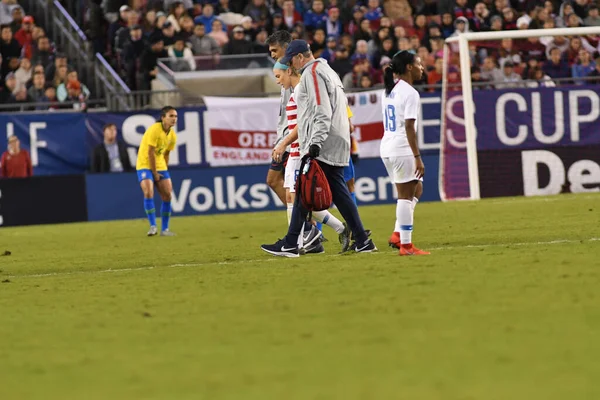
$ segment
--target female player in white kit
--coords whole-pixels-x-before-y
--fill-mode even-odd
[[[288,223],[290,223],[295,197],[295,187],[302,158],[299,149],[297,121],[297,105],[294,99],[293,92],[286,106],[286,112],[289,132],[275,148],[273,151],[273,159],[278,161],[288,146],[289,156],[285,167],[284,180],[284,187],[286,190],[286,198],[288,210]],[[273,69],[276,80],[284,89],[295,88],[299,84],[301,75],[290,66],[282,64],[278,60]],[[339,236],[340,244],[344,240],[349,240],[350,232],[343,223],[329,212],[328,210],[323,211],[313,212],[313,217],[318,221],[333,228]],[[318,242],[313,246],[305,248],[305,253],[320,253],[324,252],[322,244]],[[303,247],[303,243],[299,243],[299,248]],[[304,235],[300,235],[299,237],[300,241]]]
[[[424,69],[419,56],[407,51],[402,51],[395,54],[389,66],[385,69],[384,78],[385,90],[382,94],[382,106],[384,129],[384,135],[381,142],[380,154],[392,182],[396,185],[398,196],[396,211],[396,223],[395,232],[400,231],[400,246],[399,255],[422,255],[431,254],[415,247],[412,243],[412,237],[415,194],[424,174],[424,167],[418,147],[416,135],[416,128],[418,115],[420,108],[420,95],[412,85],[414,81],[421,79]]]

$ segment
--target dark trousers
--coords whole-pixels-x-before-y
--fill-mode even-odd
[[[332,193],[333,201],[353,233],[357,244],[362,244],[369,239],[366,234],[359,215],[357,207],[352,198],[346,184],[343,173],[343,167],[332,166],[318,160],[319,164],[326,176]],[[295,202],[288,232],[286,236],[286,242],[291,246],[296,246],[299,235],[303,224],[307,217],[308,212],[303,206],[300,200]]]

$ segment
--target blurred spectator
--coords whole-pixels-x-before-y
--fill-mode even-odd
[[[226,13],[235,13],[234,9],[230,6],[230,1],[228,0],[219,0],[217,5],[216,6],[216,12],[214,12],[218,15]]]
[[[349,57],[349,51],[346,46],[340,45],[337,50],[335,54],[335,58],[331,65],[332,69],[337,72],[340,77],[342,78],[347,74],[352,71],[353,66],[351,61]]]
[[[68,92],[67,87],[69,82],[79,82],[81,91],[86,99],[91,95],[90,91],[87,86],[81,83],[78,78],[78,73],[76,70],[72,70],[67,73],[66,81],[61,83],[56,86],[56,97],[60,102],[64,102],[68,96]]]
[[[578,78],[587,77],[596,67],[596,62],[592,61],[590,53],[584,49],[580,49],[576,62],[572,66],[572,74],[573,78]],[[582,80],[575,80],[575,84],[583,84],[588,82]]]
[[[125,73],[126,79],[128,86],[134,90],[138,90],[141,86],[140,86],[138,74],[141,69],[140,65],[140,61],[143,53],[146,48],[147,44],[146,40],[144,40],[141,27],[138,24],[130,28],[130,35],[129,39],[125,45],[121,57],[121,65]]]
[[[360,40],[370,41],[373,37],[373,31],[372,33],[370,22],[366,19],[361,20],[361,21],[359,26],[353,37],[354,41],[357,42]]]
[[[498,51],[498,61],[501,69],[503,68],[505,61],[511,61],[515,65],[521,64],[521,56],[519,52],[514,45],[513,39],[509,38],[505,38],[500,41],[500,47]]]
[[[156,34],[151,37],[150,42],[151,47],[146,49],[143,53],[140,61],[143,77],[140,90],[151,90],[151,81],[156,78],[158,73],[157,62],[159,58],[167,58],[168,54],[164,47],[162,35]]]
[[[134,27],[139,28],[139,14],[134,11],[130,11],[128,14],[127,22],[126,26],[121,27],[116,33],[115,43],[114,48],[114,53],[120,55],[122,52],[125,46],[130,39],[130,32]]]
[[[364,58],[368,57],[368,54],[369,50],[367,41],[363,40],[360,40],[356,42],[356,48],[351,58],[352,61],[359,58]]]
[[[24,16],[24,12],[22,7],[18,5],[15,5],[11,12],[12,16],[12,20],[10,23],[11,28],[14,35],[21,28],[23,21]]]
[[[529,24],[529,29],[542,29],[546,21],[550,19],[548,12],[546,8],[542,8],[538,10],[537,14],[532,20]]]
[[[495,15],[491,17],[490,22],[490,30],[493,31],[502,31],[503,29],[503,21],[502,17],[498,15]]]
[[[202,8],[202,15],[195,17],[194,22],[196,24],[204,24],[206,31],[206,33],[210,33],[212,30],[212,25],[213,21],[217,18],[214,14],[214,9],[212,4],[208,3]]]
[[[0,26],[0,39],[1,37],[0,46],[0,54],[2,57],[2,62],[1,71],[2,76],[6,76],[9,72],[13,70],[10,66],[11,59],[19,59],[21,55],[21,48],[18,42],[13,38],[13,34],[10,25],[5,24]]]
[[[214,39],[221,48],[222,48],[229,42],[229,38],[227,34],[223,28],[223,23],[219,19],[215,19],[212,24],[212,30],[208,35]]]
[[[178,34],[182,37],[187,41],[193,36],[194,26],[194,22],[192,18],[189,16],[185,15],[180,18],[180,24],[181,30]]]
[[[372,78],[368,75],[362,75],[360,79],[360,83],[359,88],[362,89],[368,89],[373,87],[373,83]]]
[[[600,84],[600,56],[597,56],[595,60],[595,69],[587,75],[589,76],[587,77],[594,78],[587,81],[587,82],[591,84]]]
[[[522,80],[521,76],[514,72],[514,65],[512,61],[508,60],[503,63],[501,78],[500,82],[495,84],[495,88],[500,89],[517,88],[522,87]]]
[[[117,126],[111,122],[103,126],[103,142],[95,147],[91,155],[90,172],[95,173],[124,172],[128,172],[133,170],[130,162],[125,143],[117,140]]]
[[[268,34],[271,34],[278,31],[283,30],[288,30],[288,29],[284,22],[282,14],[278,12],[277,12],[273,14],[272,18],[267,24],[267,30]]]
[[[87,96],[82,92],[81,83],[77,80],[67,82],[67,91],[68,95],[64,102],[73,103],[72,108],[76,110],[84,111],[87,107],[86,104]]]
[[[326,21],[325,33],[328,35],[332,35],[338,38],[343,32],[343,27],[342,23],[340,19],[340,11],[338,7],[333,7],[328,10],[328,17]]]
[[[304,14],[304,25],[307,31],[311,32],[319,28],[324,29],[327,21],[327,14],[324,9],[324,4],[323,0],[314,0],[312,3],[311,9]]]
[[[6,0],[2,0],[0,3],[0,25],[9,24],[12,22],[12,10],[15,6],[15,1]]]
[[[560,49],[557,46],[551,49],[550,53],[549,62],[544,63],[543,70],[547,75],[554,79],[561,78],[567,78],[571,77],[571,70],[566,62],[562,58]]]
[[[505,77],[501,70],[497,68],[496,62],[493,57],[490,56],[485,58],[481,68],[480,74],[482,79],[486,81],[495,82],[501,81]]]
[[[31,62],[27,58],[23,58],[20,62],[19,68],[15,72],[15,76],[17,80],[17,88],[20,89],[25,88],[32,77],[32,67]]]
[[[17,81],[15,76],[12,72],[7,75],[5,79],[4,90],[0,94],[1,103],[4,104],[10,103],[13,96],[17,89]]]
[[[428,71],[428,82],[426,82],[430,85],[436,85],[441,84],[443,76],[443,66],[444,62],[442,58],[436,58],[435,61],[433,70]],[[432,92],[435,89],[431,89]],[[442,89],[438,89],[436,90],[440,90]]]
[[[333,36],[328,36],[327,39],[326,43],[326,47],[321,54],[321,58],[325,59],[329,64],[335,59],[335,55],[337,46],[337,41],[335,37]]]
[[[167,47],[173,45],[175,41],[175,29],[171,22],[167,21],[162,25],[162,35],[164,46]]]
[[[511,7],[507,7],[502,10],[502,11],[504,23],[503,24],[503,29],[506,30],[516,30],[517,28],[517,17],[515,12],[514,9],[510,8]]]
[[[388,37],[383,40],[381,48],[376,51],[372,58],[372,65],[376,66],[380,65],[381,60],[384,56],[392,59],[397,50],[394,45],[393,38]],[[424,62],[426,60],[421,60]]]
[[[169,14],[167,19],[173,26],[176,33],[178,33],[182,30],[179,24],[179,19],[184,15],[186,11],[184,6],[181,1],[175,1],[170,5],[169,10]]]
[[[490,29],[489,22],[489,11],[486,4],[481,1],[475,4],[473,13],[474,15],[471,21],[473,26],[473,30],[478,32],[487,31]]]
[[[144,36],[149,37],[154,31],[156,27],[157,17],[157,12],[153,10],[148,10],[146,13],[142,23],[142,28]]]
[[[242,13],[246,16],[250,16],[255,24],[261,27],[265,26],[269,18],[270,14],[269,9],[265,3],[265,0],[250,0],[249,4],[246,7]],[[316,0],[314,1],[320,1]]]
[[[5,178],[24,178],[33,176],[33,169],[31,159],[29,154],[27,151],[20,148],[20,141],[16,136],[12,135],[8,139],[8,149],[2,155],[0,162],[0,177]]]
[[[50,44],[48,37],[44,36],[37,39],[37,43],[34,49],[33,48],[32,56],[31,60],[34,65],[38,64],[42,64],[45,68],[51,63],[52,55]]]
[[[221,49],[220,47],[214,38],[206,34],[205,30],[205,26],[202,24],[197,24],[194,28],[194,35],[190,39],[193,54],[197,56],[206,56],[218,54],[220,53]]]
[[[532,88],[545,87],[555,87],[556,85],[548,75],[545,75],[542,69],[538,67],[530,69],[528,76],[529,81],[526,83],[526,87]]]
[[[53,85],[53,86],[57,87],[62,83],[66,82],[68,73],[68,67],[65,65],[61,65],[55,70],[55,74],[52,78],[51,81]]]
[[[295,9],[295,4],[293,0],[284,0],[283,4],[282,15],[284,23],[287,28],[287,30],[291,30],[297,23],[303,21],[301,14]]]
[[[360,80],[362,75],[366,75],[370,76],[371,68],[369,61],[366,57],[362,57],[354,60],[353,65],[352,72],[347,73],[342,80],[343,85],[345,90],[360,88]]]
[[[368,8],[365,13],[365,16],[364,16],[367,20],[376,22],[380,20],[384,15],[382,10],[380,6],[380,0],[368,0]],[[380,25],[376,23],[374,26],[377,27]]]
[[[530,37],[532,38],[527,38],[525,42],[522,42],[521,47],[522,51],[530,57],[538,59],[540,61],[544,61],[546,58],[546,51],[545,53],[546,48],[540,41],[538,37]]]
[[[33,86],[29,87],[28,94],[34,102],[43,102],[45,99],[45,90],[46,86],[45,77],[43,73],[36,73],[33,77]]]
[[[47,81],[53,81],[57,73],[57,69],[61,66],[68,67],[67,60],[67,56],[63,53],[57,53],[54,59],[54,63],[50,63],[50,64],[46,66],[45,76]]]
[[[600,17],[599,13],[598,6],[594,4],[591,4],[588,10],[587,16],[584,20],[584,24],[587,26],[600,26]]]
[[[253,53],[256,54],[260,54],[267,53],[268,51],[268,45],[266,45],[266,40],[268,36],[268,33],[266,29],[262,29],[257,33],[256,38],[253,44]]]
[[[33,76],[38,73],[41,73],[45,75],[45,70],[42,64],[37,64],[33,67],[32,72],[32,76]],[[34,83],[30,80],[26,85],[26,88],[29,89],[33,84]]]
[[[126,5],[122,5],[119,10],[119,16],[118,20],[110,24],[108,28],[108,42],[111,49],[115,48],[116,35],[119,29],[127,26],[128,21],[130,12],[131,12],[131,8]]]
[[[247,16],[246,16],[241,19],[241,25],[244,30],[244,38],[249,41],[251,42],[255,39],[257,32],[257,30],[253,28],[253,22],[251,17]]]
[[[196,69],[195,61],[191,49],[187,47],[183,38],[181,37],[177,37],[174,44],[168,47],[169,62],[172,70],[177,72],[184,71],[192,71]]]
[[[353,7],[352,12],[352,18],[348,25],[347,30],[349,34],[354,36],[359,30],[361,22],[364,18],[364,13],[363,9],[359,6],[358,5]]]
[[[442,22],[441,29],[441,31],[443,38],[447,38],[451,36],[455,31],[456,29],[454,25],[454,22],[452,14],[448,13],[444,13],[441,18]]]
[[[55,87],[49,84],[46,85],[45,94],[45,100],[48,104],[48,110],[55,110],[60,108],[60,105],[57,98],[56,97],[56,91]]]
[[[313,35],[313,39],[310,45],[311,50],[315,58],[319,58],[322,52],[326,46],[326,37],[324,29],[316,29]]]
[[[15,32],[14,37],[19,44],[22,47],[30,46],[33,39],[32,34],[33,29],[34,25],[34,20],[32,16],[27,16],[22,19],[22,23],[20,29]]]
[[[171,8],[172,4],[177,3],[182,3],[185,10],[189,11],[193,10],[194,6],[194,1],[192,0],[164,0],[157,2],[160,4],[161,2],[164,6],[164,10],[167,10]]]
[[[252,54],[252,43],[244,38],[244,29],[238,25],[233,29],[232,33],[232,37],[230,41],[224,46],[223,53],[224,54],[234,55],[239,54]]]

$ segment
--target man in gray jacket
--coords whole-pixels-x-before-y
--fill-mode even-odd
[[[334,203],[348,224],[356,240],[353,247],[356,252],[371,252],[377,250],[372,240],[368,238],[355,205],[347,188],[343,173],[343,167],[348,165],[350,157],[350,132],[347,111],[347,102],[342,83],[338,75],[327,63],[324,59],[315,59],[306,41],[294,40],[288,46],[284,56],[280,62],[291,65],[294,69],[301,71],[302,75],[299,85],[295,89],[294,96],[298,109],[298,131],[301,155],[307,155],[317,160],[326,175],[332,194]],[[300,201],[294,208],[287,236],[272,245],[260,246],[265,251],[276,256],[298,257],[297,240],[308,212],[302,206]],[[311,242],[303,244],[308,247]],[[347,247],[341,250],[347,251]]]

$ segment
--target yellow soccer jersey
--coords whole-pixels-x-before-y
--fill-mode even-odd
[[[156,167],[157,171],[162,171],[167,170],[167,165],[164,156],[164,151],[172,151],[174,150],[177,138],[176,134],[172,128],[167,135],[164,131],[161,122],[157,122],[148,128],[148,129],[144,134],[138,152],[136,167],[137,170],[144,169],[150,169],[148,150],[149,146],[155,147]]]

